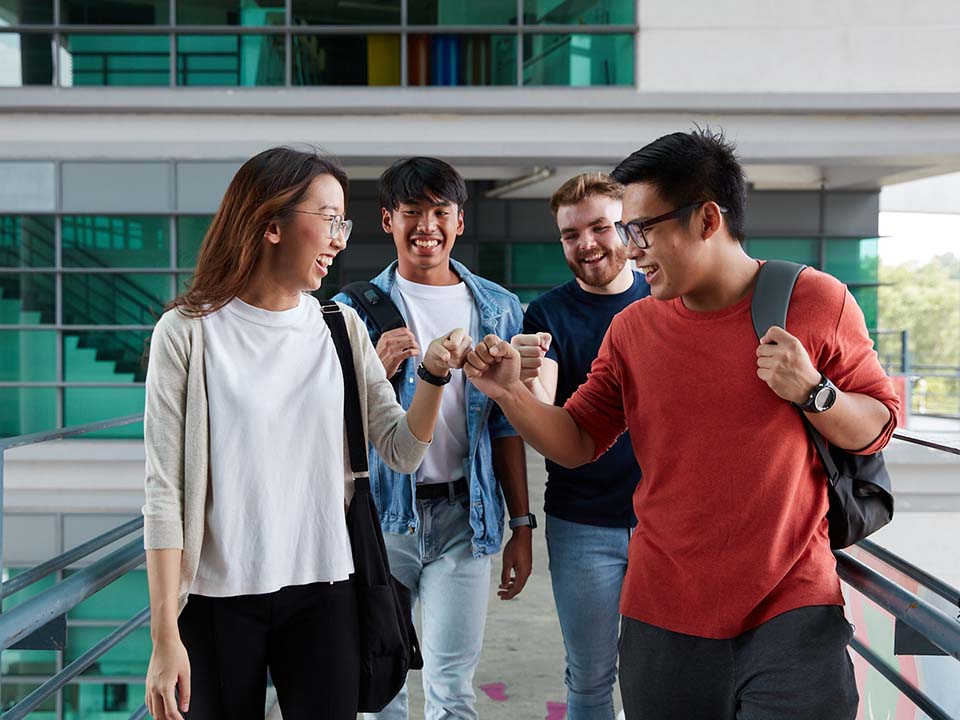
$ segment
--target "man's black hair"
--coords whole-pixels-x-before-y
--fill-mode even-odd
[[[466,184],[460,174],[449,164],[441,160],[428,157],[412,157],[398,160],[382,174],[378,183],[378,191],[380,206],[392,212],[397,209],[401,203],[419,202],[424,200],[455,203],[461,210],[468,199]]]
[[[655,187],[661,198],[673,207],[678,208],[704,200],[713,201],[728,211],[723,214],[730,234],[742,243],[744,239],[744,213],[747,192],[743,169],[735,154],[735,146],[724,138],[723,133],[699,128],[690,132],[678,132],[663,136],[638,150],[622,161],[610,175],[621,184],[648,183]]]

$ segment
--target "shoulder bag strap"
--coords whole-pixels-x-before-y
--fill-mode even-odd
[[[357,377],[349,338],[344,317],[338,305],[332,301],[320,301],[323,317],[330,330],[341,366],[344,380],[344,415],[351,466],[358,488],[364,484],[369,488],[369,480],[367,450],[363,424]]]
[[[758,339],[762,338],[770,327],[775,325],[785,329],[787,312],[794,287],[800,273],[806,266],[801,264],[780,260],[768,260],[760,268],[751,304],[751,312],[754,329]],[[831,483],[835,485],[839,474],[836,465],[831,456],[826,442],[821,435],[812,425],[802,411],[799,411],[807,431],[815,446]]]

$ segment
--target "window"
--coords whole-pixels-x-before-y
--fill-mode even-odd
[[[61,70],[61,84],[66,86],[169,86],[170,74],[169,61],[170,53],[169,38],[163,35],[95,34],[73,34],[64,36]]]
[[[42,33],[19,33],[1,32],[0,38],[0,87],[18,87],[38,85],[53,85],[53,35]]]
[[[285,40],[283,35],[182,35],[177,38],[177,84],[183,86],[268,86],[283,85],[285,81]]]

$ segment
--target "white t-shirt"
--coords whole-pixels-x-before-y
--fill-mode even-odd
[[[447,286],[434,286],[415,283],[403,278],[398,272],[392,298],[406,319],[409,328],[414,334],[421,351],[425,352],[431,341],[445,335],[455,328],[462,328],[474,338],[479,322],[473,297],[465,283]],[[422,484],[450,482],[466,476],[469,447],[466,414],[466,378],[462,370],[452,370],[452,380],[444,388],[440,410],[431,445],[417,473],[417,482]],[[421,356],[411,360],[417,365],[423,360]]]
[[[205,512],[205,529],[197,576],[190,592],[201,595],[221,597],[272,592],[286,586],[345,580],[354,570],[345,517],[345,483],[348,477],[344,455],[343,378],[333,341],[315,298],[302,294],[297,308],[278,312],[261,309],[235,299],[218,312],[203,317],[205,371],[209,408],[211,482]]]

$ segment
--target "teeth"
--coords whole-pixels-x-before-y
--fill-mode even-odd
[[[648,266],[640,266],[640,268],[639,268],[643,273],[648,274],[656,270],[658,266],[652,265]]]
[[[593,262],[601,259],[605,257],[605,253],[600,253],[595,255],[583,258],[582,259],[583,262]]]
[[[317,258],[316,262],[322,266],[322,267],[327,268],[332,265],[333,259],[332,257],[322,255]]]
[[[425,248],[429,248],[434,247],[440,244],[438,240],[417,240],[413,243],[418,247]]]

